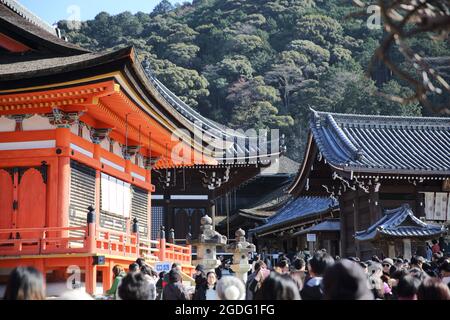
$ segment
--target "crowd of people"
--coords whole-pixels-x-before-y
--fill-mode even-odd
[[[253,259],[246,283],[234,275],[226,260],[216,270],[207,270],[201,265],[196,266],[194,275],[195,287],[184,286],[181,265],[173,264],[169,272],[158,273],[142,259],[138,259],[128,267],[127,273],[120,265],[113,268],[113,284],[106,294],[110,299],[127,300],[307,300],[450,300],[450,257],[434,245],[430,259],[415,255],[409,260],[398,257],[381,259],[375,256],[365,262],[356,257],[343,259],[329,255],[325,250],[320,250],[307,257],[299,254],[289,258],[282,253],[272,267],[257,254]],[[17,267],[10,275],[4,298],[6,300],[45,300],[44,280],[43,275],[32,267]],[[80,290],[70,290],[57,298],[64,300],[87,300],[93,298]]]

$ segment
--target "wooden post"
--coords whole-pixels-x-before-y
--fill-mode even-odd
[[[340,232],[339,247],[340,249],[339,256],[344,257],[347,255],[347,247],[346,245],[347,241],[347,237],[346,228],[348,216],[344,210],[341,211],[340,223],[341,221]]]
[[[359,190],[358,190],[354,192],[355,194],[354,200],[353,201],[353,205],[354,209],[353,211],[354,217],[353,215],[354,223],[354,233],[355,235],[359,228]],[[359,241],[354,241],[355,243],[355,253],[357,257],[360,257],[361,255],[360,245]]]
[[[169,233],[168,242],[174,244],[175,244],[175,232],[173,228],[171,229],[170,229]]]
[[[95,206],[94,204],[96,216],[96,224],[99,225],[100,225],[100,217],[101,211],[100,213],[101,205],[101,171],[97,170],[96,169],[95,188]]]
[[[126,160],[125,163],[125,173],[129,174],[130,176],[132,172],[132,164],[131,160]]]
[[[101,155],[102,151],[101,151],[102,149],[100,144],[94,144],[94,148],[93,157],[94,159],[100,161],[101,159]]]
[[[87,209],[89,210],[87,216],[87,225],[88,231],[87,229],[88,234],[87,241],[87,245],[88,253],[95,253],[96,251],[96,220],[95,209],[91,206]]]
[[[85,282],[86,292],[92,295],[95,294],[96,290],[96,278],[97,266],[93,265],[92,264],[92,257],[88,257],[86,260],[85,267]]]
[[[165,227],[163,226],[161,226],[159,244],[159,260],[161,261],[165,261],[166,251],[166,244],[165,231]]]
[[[148,192],[148,202],[147,212],[148,222],[147,226],[148,228],[148,234],[146,240],[150,240],[154,239],[152,237],[152,192]]]
[[[46,272],[44,258],[39,258],[38,260],[37,258],[34,264],[34,268],[40,272],[42,274],[44,283],[44,292],[46,292]]]
[[[70,157],[66,156],[58,156],[58,186],[57,209],[57,219],[59,227],[69,227],[69,206],[70,184]],[[56,128],[56,140],[57,154],[65,153],[63,151],[68,151],[70,147],[70,134],[71,136],[70,128]],[[61,232],[61,237],[67,238],[69,233],[66,231]]]
[[[186,247],[187,247],[187,253],[188,255],[187,264],[191,264],[192,260],[192,247],[189,243]]]
[[[139,246],[140,246],[139,241],[139,226],[138,219],[136,218],[133,219],[132,230],[132,236],[136,237],[133,239],[135,240],[131,239],[131,245],[133,245],[135,246],[136,254],[137,258],[140,257]]]
[[[102,272],[103,284],[103,289],[105,295],[106,293],[106,291],[110,289],[112,285],[112,271],[113,265],[111,261],[105,267]]]

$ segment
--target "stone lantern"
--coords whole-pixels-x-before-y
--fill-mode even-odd
[[[197,255],[197,259],[193,261],[194,265],[204,265],[206,273],[213,271],[220,265],[220,261],[217,258],[217,247],[224,246],[227,244],[227,238],[214,230],[211,217],[205,215],[201,220],[201,231],[199,237],[199,239],[192,242],[192,246],[196,248]]]
[[[227,248],[228,252],[233,253],[233,263],[230,268],[236,273],[236,277],[240,278],[245,284],[247,281],[247,276],[248,272],[251,268],[248,257],[250,253],[256,252],[256,248],[255,245],[247,241],[245,235],[245,230],[240,229],[235,232],[236,239],[236,243],[230,244]]]

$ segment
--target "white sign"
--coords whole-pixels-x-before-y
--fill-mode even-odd
[[[447,209],[448,193],[436,193],[435,204],[435,209],[434,220],[439,221],[446,221],[447,217]]]
[[[443,221],[450,220],[450,193],[443,193],[439,192],[435,193],[431,192],[425,192],[425,208],[426,220],[431,221]]]
[[[426,219],[430,221],[434,220],[434,207],[435,201],[434,197],[435,197],[434,193],[430,192],[426,192],[425,195],[425,209]]]
[[[307,241],[310,242],[315,242],[317,241],[316,236],[316,234],[307,234]]]
[[[156,262],[155,269],[157,273],[164,272],[169,272],[171,269],[172,264],[168,262],[159,262],[161,263],[157,263]]]

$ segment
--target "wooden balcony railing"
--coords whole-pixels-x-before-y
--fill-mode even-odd
[[[0,256],[46,255],[57,254],[85,253],[100,254],[107,254],[135,258],[142,257],[151,262],[166,261],[175,262],[180,264],[187,268],[191,265],[192,259],[192,251],[191,246],[182,246],[167,242],[165,238],[157,240],[139,239],[138,234],[131,234],[99,228],[94,224],[88,224],[87,226],[81,227],[67,227],[8,229],[0,229]],[[12,238],[15,234],[16,238]]]
[[[139,250],[140,256],[146,258],[146,260],[149,260],[154,262],[158,261],[162,261],[160,258],[160,241],[154,240],[143,239],[139,239]]]
[[[87,252],[87,227],[68,227],[64,228],[33,228],[11,229],[0,229],[0,255],[37,255],[65,253],[82,253]],[[70,231],[83,234],[83,236],[70,236]],[[15,239],[10,237],[16,235]],[[16,236],[20,234],[20,239]],[[54,236],[59,234],[61,236]]]
[[[191,247],[189,246],[185,247],[169,243],[165,243],[165,250],[163,250],[165,254],[164,257],[164,261],[176,261],[182,264],[190,264],[191,262],[192,255],[191,254]],[[161,245],[163,245],[162,242]]]
[[[95,222],[94,209],[90,207],[86,226],[74,227],[33,228],[13,229],[0,229],[0,256],[42,255],[80,253],[105,254],[134,258],[142,257],[152,262],[163,261],[176,262],[189,269],[192,261],[192,250],[190,245],[184,246],[174,244],[173,229],[169,235],[169,241],[166,242],[164,228],[161,228],[160,239],[156,241],[147,239],[140,239],[138,233],[137,219],[133,223],[133,232],[119,232],[98,227]]]
[[[105,229],[97,228],[95,242],[96,240],[96,245],[94,249],[95,253],[106,254],[111,254],[123,256],[128,256],[137,257],[138,255],[139,248],[137,235],[132,234],[128,234],[121,232],[113,231]]]

